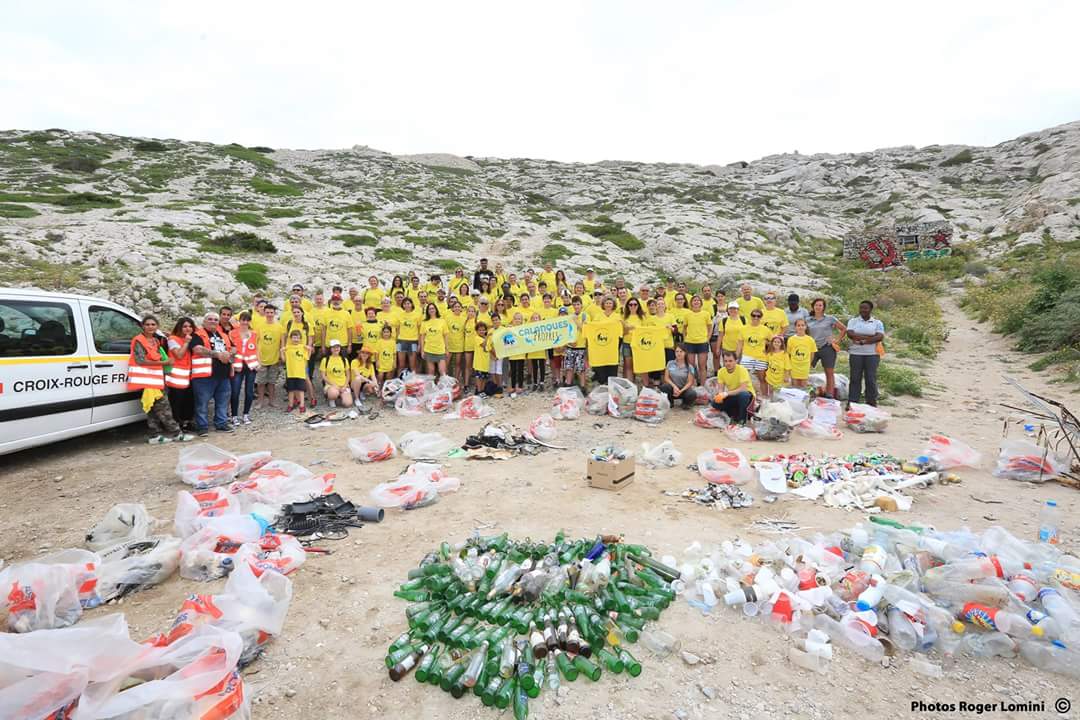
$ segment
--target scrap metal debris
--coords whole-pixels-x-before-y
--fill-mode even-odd
[[[293,535],[305,546],[319,540],[339,540],[346,537],[350,528],[358,528],[363,527],[360,517],[361,508],[343,498],[337,492],[307,501],[285,505],[282,514],[273,527],[276,532]]]
[[[479,433],[467,437],[464,446],[466,459],[506,459],[519,455],[536,455],[545,447],[559,449],[565,448],[541,442],[516,426],[508,423],[502,424],[488,423]]]
[[[689,488],[682,492],[670,491],[663,491],[665,496],[679,497],[718,509],[736,509],[750,507],[753,502],[753,497],[740,487],[734,485],[720,484],[709,484],[700,488]]]

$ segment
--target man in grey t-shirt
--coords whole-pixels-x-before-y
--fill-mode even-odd
[[[808,311],[804,308],[800,308],[800,298],[798,294],[792,293],[787,297],[788,307],[785,311],[788,323],[784,333],[785,338],[790,337],[795,334],[795,324],[798,319],[808,320],[810,316]]]
[[[851,318],[847,324],[847,336],[851,343],[848,350],[850,370],[849,402],[861,402],[863,383],[865,379],[866,403],[872,406],[877,406],[878,396],[877,372],[880,361],[876,345],[883,340],[885,330],[882,322],[871,316],[874,305],[870,300],[865,300],[860,303],[858,317]]]

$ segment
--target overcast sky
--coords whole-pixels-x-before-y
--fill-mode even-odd
[[[396,153],[447,152],[463,155],[545,158],[588,162],[606,159],[722,163],[780,152],[844,152],[907,144],[989,144],[1080,118],[1080,2],[911,0],[900,2],[721,2],[544,1],[540,2],[206,2],[50,1],[7,3],[0,33],[0,127],[30,129],[57,127],[131,135],[304,148],[336,148],[361,144]]]

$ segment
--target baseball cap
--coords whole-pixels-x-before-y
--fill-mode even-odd
[[[727,307],[730,309],[732,308],[739,309],[739,304],[735,301],[731,301],[733,302],[728,303]]]
[[[341,344],[340,341],[337,339],[332,339],[328,342],[330,347],[339,346],[340,348]]]

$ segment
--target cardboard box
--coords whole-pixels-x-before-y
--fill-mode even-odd
[[[635,471],[635,458],[631,456],[625,459],[614,462],[604,462],[588,458],[586,478],[590,487],[618,491],[632,483]]]

